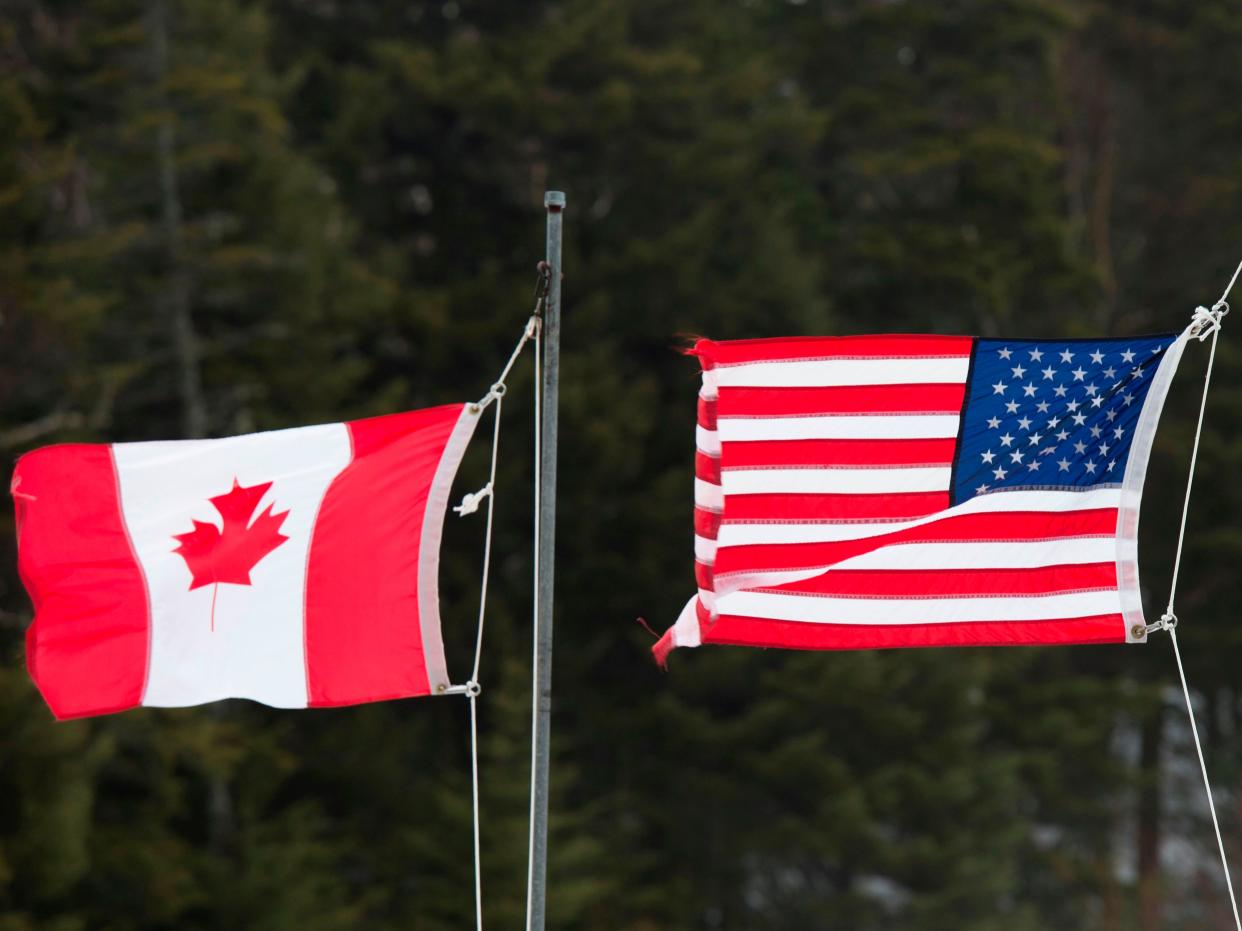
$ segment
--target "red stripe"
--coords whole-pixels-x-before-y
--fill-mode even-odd
[[[140,705],[145,685],[149,647],[149,602],[144,575],[132,547],[121,509],[115,464],[109,446],[76,444],[49,447],[24,455],[18,462],[12,483],[18,518],[18,570],[35,606],[35,619],[27,633],[28,670],[54,715],[61,719],[121,711]]]
[[[1126,641],[1125,621],[1120,613],[1087,617],[1041,621],[1009,622],[998,621],[889,625],[844,625],[803,623],[727,615],[720,616],[703,635],[703,643],[709,643],[801,649],[878,649],[912,647],[1111,643]]]
[[[704,591],[714,591],[714,574],[712,566],[695,560],[695,578],[697,588]]]
[[[709,367],[760,361],[798,359],[843,358],[966,357],[971,353],[972,337],[891,334],[860,336],[780,338],[725,341],[699,340],[692,351]]]
[[[721,459],[696,450],[695,463],[695,472],[697,478],[717,485],[721,484]]]
[[[841,439],[837,440],[785,440],[737,442],[727,442],[722,445],[721,466],[725,469],[772,466],[869,465],[946,465],[952,463],[956,444],[955,439]]]
[[[694,508],[694,530],[696,535],[713,539],[717,537],[721,521],[721,513],[701,508]]]
[[[717,420],[718,402],[714,399],[706,399],[700,395],[697,407],[697,421],[698,425],[706,429],[715,430],[717,426]]]
[[[855,519],[918,518],[949,508],[948,492],[914,492],[909,493],[856,495],[840,494],[777,494],[729,495],[727,499],[728,522],[765,521],[811,521]]]
[[[916,527],[859,539],[821,543],[760,544],[736,546],[722,546],[718,551],[715,565],[717,574],[757,570],[825,566],[893,544],[921,542],[1003,542],[1099,535],[1112,535],[1116,532],[1117,510],[1106,508],[1065,512],[1008,512],[955,515]]]
[[[354,454],[351,464],[336,477],[322,501],[314,529],[308,559],[306,589],[306,652],[309,706],[328,706],[429,694],[429,687],[420,622],[418,577],[420,562],[439,554],[419,552],[431,484],[448,440],[460,416],[463,405],[446,406],[348,423]]]
[[[948,384],[851,386],[827,387],[776,387],[772,388],[724,387],[719,389],[719,417],[771,417],[842,413],[960,413],[965,391],[964,383]]]
[[[1044,567],[1031,569],[951,570],[833,570],[805,580],[769,589],[776,592],[882,598],[929,598],[955,596],[1046,594],[1117,588],[1116,563],[1098,563]]]

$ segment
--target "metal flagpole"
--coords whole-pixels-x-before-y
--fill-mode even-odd
[[[545,925],[552,668],[554,563],[557,460],[557,430],[561,291],[562,227],[566,198],[563,192],[547,191],[544,200],[547,215],[546,258],[549,281],[541,332],[543,348],[541,392],[542,404],[538,518],[539,528],[536,556],[538,563],[534,693],[530,854],[527,923],[527,931],[543,931]]]

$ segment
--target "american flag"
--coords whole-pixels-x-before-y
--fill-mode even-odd
[[[693,350],[703,369],[698,408],[695,498],[696,595],[654,649],[661,662],[673,647],[717,643],[817,649],[1142,641],[1144,620],[1138,586],[1137,543],[1139,501],[1156,424],[1187,334],[1083,340],[1010,340],[924,335],[698,341]]]

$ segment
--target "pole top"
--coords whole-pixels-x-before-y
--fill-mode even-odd
[[[545,208],[555,211],[563,209],[566,204],[566,196],[564,192],[558,191],[546,191],[544,199]]]

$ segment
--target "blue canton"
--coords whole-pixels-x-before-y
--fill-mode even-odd
[[[1135,429],[1154,374],[1174,335],[1151,337],[1093,340],[976,340],[952,483],[954,504],[995,490],[1025,488],[1043,489],[1080,488],[1121,483]]]

